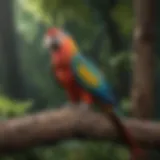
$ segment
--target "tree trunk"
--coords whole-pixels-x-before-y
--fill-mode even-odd
[[[139,118],[145,119],[150,118],[153,116],[154,96],[154,79],[155,81],[154,74],[154,57],[155,29],[155,0],[133,0],[135,15],[135,26],[133,44],[134,51],[133,56],[133,83],[131,93],[132,107],[133,115]]]
[[[22,83],[21,67],[19,64],[18,58],[16,41],[15,30],[14,19],[13,14],[13,0],[8,1],[4,0],[1,0],[0,3],[0,33],[1,37],[0,41],[2,50],[0,50],[1,52],[1,56],[3,64],[2,69],[3,67],[2,76],[2,82],[4,93],[11,97],[12,98],[24,98],[24,89]]]

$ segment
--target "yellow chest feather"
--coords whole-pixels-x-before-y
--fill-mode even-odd
[[[95,75],[91,72],[89,71],[85,65],[80,64],[78,67],[79,74],[82,79],[90,85],[94,86],[94,87],[98,86],[98,80],[96,76],[97,75]]]

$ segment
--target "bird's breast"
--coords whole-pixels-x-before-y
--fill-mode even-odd
[[[60,65],[55,65],[54,68],[54,72],[56,77],[59,81],[62,85],[63,83],[63,86],[68,86],[72,84],[74,80],[74,77],[72,72],[69,66],[64,65],[62,64],[58,64]]]

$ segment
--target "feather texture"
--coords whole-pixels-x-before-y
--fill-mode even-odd
[[[78,83],[80,85],[93,95],[100,99],[104,104],[115,104],[115,99],[113,94],[111,88],[110,84],[106,81],[102,72],[91,62],[80,54],[76,54],[78,55],[73,56],[71,60],[71,70],[72,70],[76,80]]]

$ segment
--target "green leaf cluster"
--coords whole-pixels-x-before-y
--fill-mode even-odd
[[[32,101],[31,100],[25,101],[20,102],[13,99],[7,98],[9,97],[3,96],[1,94],[0,99],[0,117],[2,117],[2,120],[4,118],[16,116],[20,116],[26,113],[31,106],[32,105]]]

